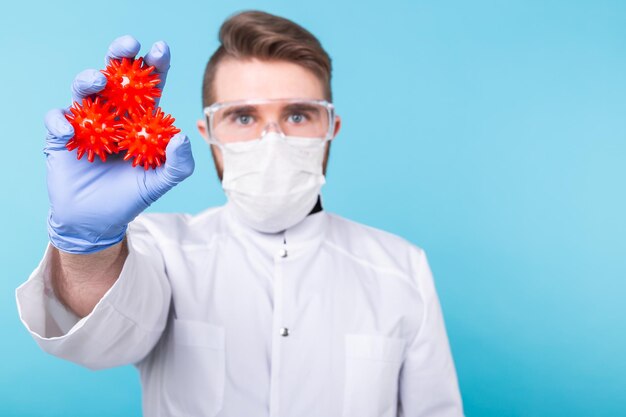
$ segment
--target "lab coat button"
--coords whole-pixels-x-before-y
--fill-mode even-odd
[[[285,336],[285,337],[289,335],[289,329],[287,328],[281,328],[280,331],[281,336]]]
[[[287,249],[284,248],[279,251],[279,256],[283,258],[287,257],[288,253]]]

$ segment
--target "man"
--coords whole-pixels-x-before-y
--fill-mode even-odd
[[[220,30],[221,45],[207,64],[203,87],[204,120],[198,122],[199,131],[209,144],[229,203],[196,215],[139,213],[194,171],[189,140],[184,135],[174,136],[167,146],[165,164],[155,170],[138,169],[119,159],[90,163],[63,148],[74,132],[59,108],[48,113],[46,153],[50,207],[48,222],[50,243],[40,264],[16,293],[21,320],[44,351],[93,369],[132,364],[140,371],[143,393],[143,412],[147,416],[297,417],[459,416],[464,413],[438,298],[424,251],[400,238],[324,212],[320,197],[330,144],[342,125],[331,103],[331,61],[315,37],[292,21],[261,12],[245,12],[229,17]],[[77,75],[72,88],[74,101],[99,92],[107,82],[97,70],[87,70]],[[165,80],[170,57],[167,44],[158,41],[144,58]],[[136,56],[140,44],[129,35],[112,42],[106,59]]]

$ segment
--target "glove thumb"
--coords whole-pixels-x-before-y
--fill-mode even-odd
[[[171,138],[166,148],[166,160],[164,164],[156,169],[145,171],[144,181],[146,196],[145,202],[149,205],[158,199],[173,187],[192,174],[194,170],[195,165],[191,149],[191,145],[189,140],[185,134],[178,134]]]
[[[163,174],[167,179],[169,181],[173,183],[172,186],[180,182],[192,174],[195,168],[195,164],[192,153],[190,141],[186,135],[182,134],[177,134],[170,140],[166,148],[166,160],[163,166]]]

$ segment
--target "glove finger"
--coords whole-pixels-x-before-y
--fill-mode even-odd
[[[165,79],[170,66],[171,54],[170,49],[166,42],[162,41],[158,41],[153,44],[149,52],[145,55],[144,60],[147,65],[151,65],[155,67],[155,72],[160,75],[161,81],[159,88],[165,83]]]
[[[169,142],[166,148],[166,160],[164,165],[154,170],[150,170],[146,172],[145,189],[147,195],[146,201],[154,202],[173,187],[193,173],[195,165],[191,149],[191,145],[187,136],[183,134],[176,134]]]
[[[147,65],[154,66],[155,68],[154,72],[158,74],[161,82],[156,86],[162,91],[163,90],[170,65],[171,56],[170,49],[166,42],[162,41],[158,41],[153,44],[149,52],[145,55],[144,60]],[[157,98],[155,106],[158,106],[159,99]]]
[[[64,149],[66,144],[74,135],[74,130],[72,126],[66,118],[64,110],[59,108],[55,108],[47,112],[44,118],[44,123],[47,130],[46,141],[43,152],[47,155],[51,151]]]
[[[130,35],[125,35],[115,39],[109,46],[107,52],[105,56],[105,65],[108,65],[111,59],[134,58],[139,51],[141,47],[140,43],[136,39]]]
[[[100,71],[93,69],[87,69],[78,74],[73,81],[71,88],[72,100],[81,103],[83,99],[104,89],[107,81],[105,76]]]

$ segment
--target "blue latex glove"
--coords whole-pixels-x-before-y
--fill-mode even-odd
[[[189,139],[183,134],[175,135],[166,146],[166,162],[156,169],[145,170],[141,167],[132,167],[129,161],[123,161],[121,154],[109,156],[105,164],[97,157],[92,164],[84,157],[78,161],[75,150],[70,152],[64,146],[74,133],[73,128],[64,115],[67,109],[51,109],[45,116],[47,135],[44,150],[47,167],[47,181],[50,206],[48,221],[48,230],[51,243],[60,250],[71,253],[92,253],[109,247],[123,240],[129,222],[174,186],[192,174],[194,165]],[[72,99],[79,102],[84,98],[102,90],[106,84],[106,78],[98,70],[87,70],[78,74],[72,85]],[[159,86],[163,87],[170,62],[170,52],[166,42],[156,42],[144,58],[147,65],[154,65],[162,80]],[[140,48],[139,42],[129,35],[116,39],[110,46],[104,61],[125,57],[134,58]]]

